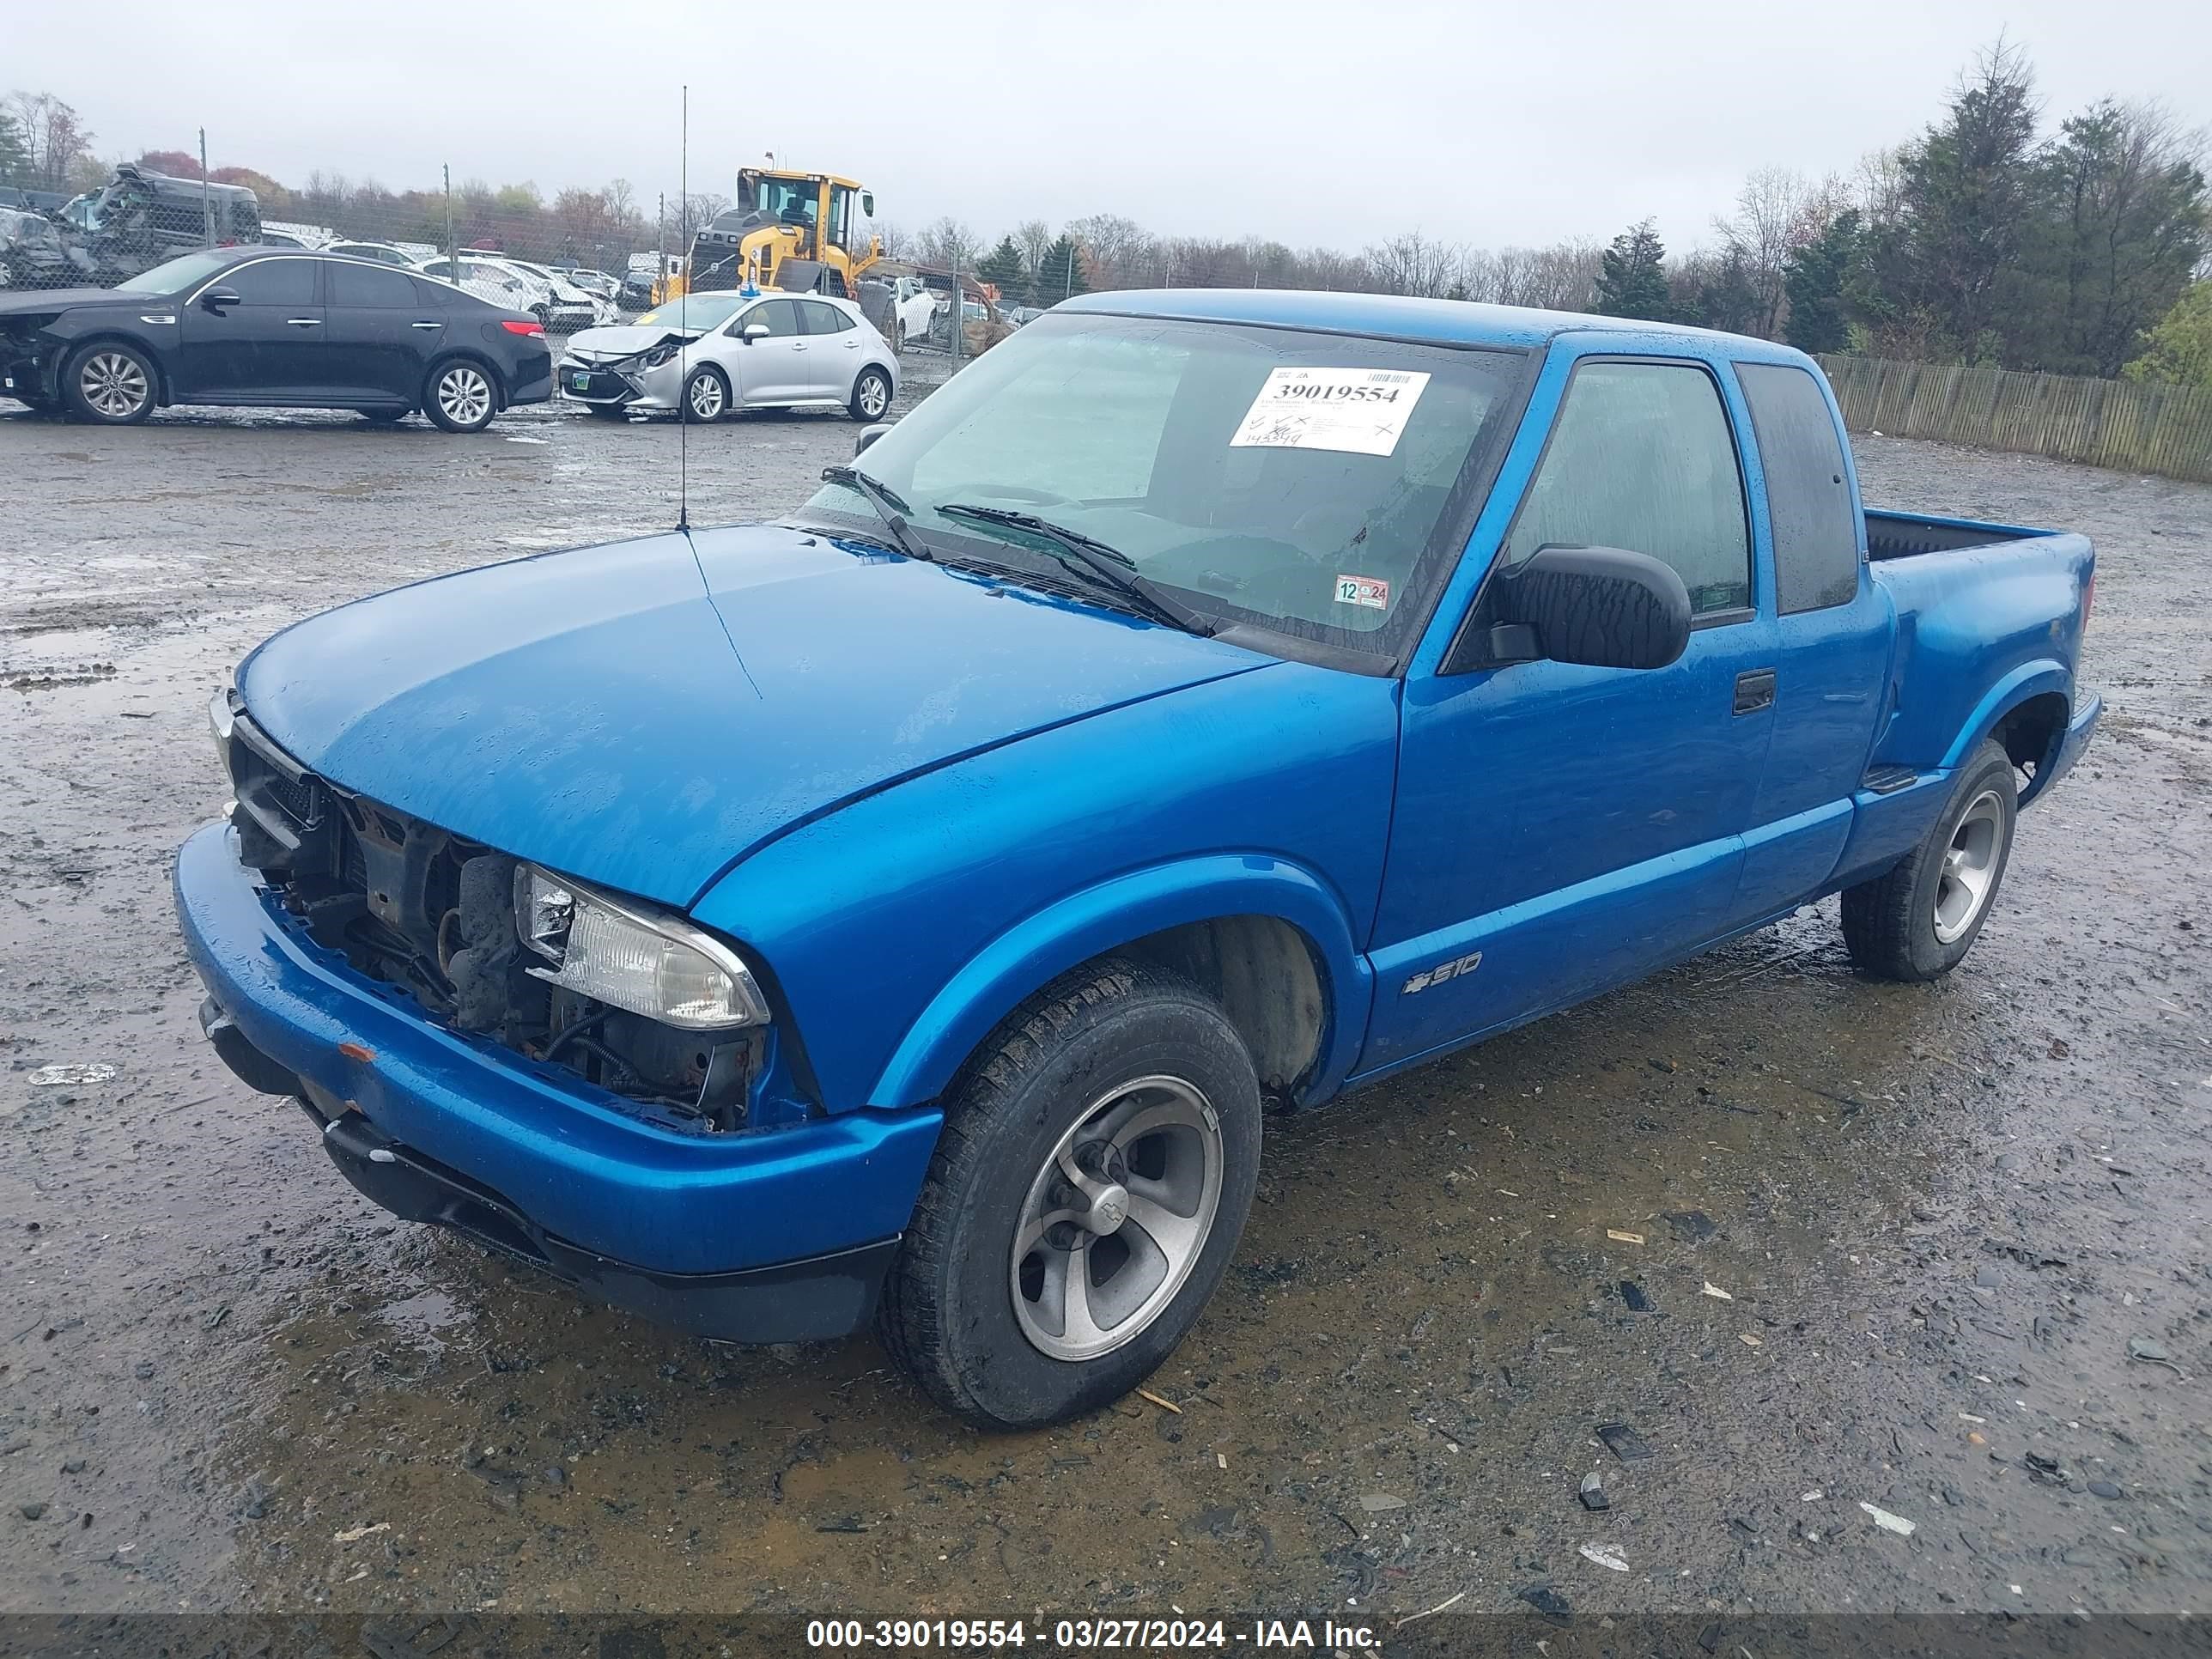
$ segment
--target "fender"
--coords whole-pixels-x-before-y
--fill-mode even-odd
[[[1946,772],[1959,768],[2009,711],[2034,696],[2054,691],[2065,698],[2070,713],[2073,704],[2073,678],[2063,664],[2046,657],[2022,663],[2003,676],[1978,702],[1940,764]]]
[[[1217,854],[1127,872],[1061,898],[1006,931],[971,959],[934,998],[908,1031],[867,1097],[874,1107],[894,1108],[927,1103],[943,1094],[963,1060],[1022,1000],[1059,975],[1120,945],[1176,926],[1238,915],[1268,915],[1298,929],[1320,958],[1329,1009],[1316,1066],[1304,1095],[1315,1101],[1332,1094],[1356,1058],[1365,1033],[1371,997],[1372,971],[1355,945],[1348,915],[1333,888],[1304,867],[1270,854]]]

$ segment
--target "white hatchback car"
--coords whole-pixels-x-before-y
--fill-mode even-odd
[[[628,325],[587,329],[573,337],[557,369],[558,394],[598,416],[622,419],[632,410],[678,410],[689,421],[712,422],[737,408],[842,405],[858,421],[881,421],[897,393],[896,357],[857,305],[841,298],[814,295],[717,292],[679,297],[647,312]]]

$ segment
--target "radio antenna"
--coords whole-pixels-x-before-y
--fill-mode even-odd
[[[683,263],[683,290],[679,299],[678,335],[688,334],[688,303],[690,278],[688,173],[688,82],[682,87],[679,167],[679,223],[684,243]],[[679,509],[676,529],[688,537],[690,531],[688,518],[688,429],[690,423],[688,373],[685,344],[678,344],[679,374],[678,410],[679,426]]]

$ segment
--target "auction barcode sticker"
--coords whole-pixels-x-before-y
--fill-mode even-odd
[[[1282,366],[1271,371],[1231,441],[1231,446],[1310,448],[1384,456],[1392,454],[1431,377],[1426,372]]]

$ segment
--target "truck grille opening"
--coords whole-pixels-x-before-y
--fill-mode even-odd
[[[406,992],[429,1017],[454,1029],[494,1038],[524,1058],[562,1067],[599,1088],[696,1127],[726,1131],[744,1126],[750,1089],[766,1063],[766,1034],[754,1030],[731,1034],[686,1032],[552,986],[525,971],[535,958],[522,948],[514,927],[514,858],[334,785],[298,766],[241,713],[228,749],[241,860],[261,874],[319,944],[340,952],[362,975]]]

